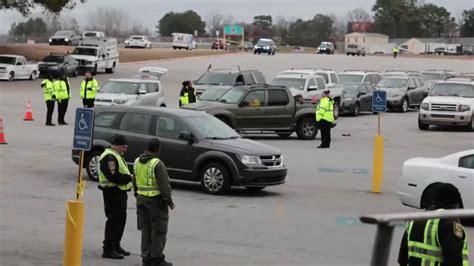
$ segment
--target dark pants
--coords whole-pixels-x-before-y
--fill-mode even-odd
[[[61,124],[65,123],[65,120],[64,120],[66,112],[67,112],[68,104],[68,99],[63,99],[65,100],[58,101],[58,123]]]
[[[104,209],[107,220],[105,224],[105,231],[103,245],[104,252],[111,252],[116,248],[120,247],[120,243],[122,238],[126,223],[127,213],[126,215],[127,203],[127,192],[114,187],[114,188],[103,188]]]
[[[327,121],[323,119],[322,118],[319,122],[319,128],[321,132],[321,146],[324,147],[330,147],[331,137],[331,131],[332,123]]]
[[[83,99],[83,105],[88,108],[93,108],[94,106],[95,99]]]
[[[50,100],[46,101],[47,112],[46,117],[46,124],[52,124],[52,116],[54,111],[55,101],[53,100]]]
[[[169,212],[168,206],[159,204],[161,198],[160,196],[154,197],[146,197],[138,194],[137,201],[137,206],[138,228],[141,232],[141,255],[144,260],[164,261],[165,257],[163,253],[164,248],[165,248],[169,217],[168,210]]]

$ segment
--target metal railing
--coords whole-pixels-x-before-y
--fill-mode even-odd
[[[361,216],[360,221],[364,223],[377,225],[377,229],[370,266],[384,266],[388,265],[391,244],[395,225],[398,224],[409,221],[421,221],[438,218],[445,219],[459,218],[466,219],[464,218],[474,219],[474,209],[458,209],[454,210],[430,211],[411,213],[405,213],[381,215]]]

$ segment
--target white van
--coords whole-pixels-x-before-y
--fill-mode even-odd
[[[109,38],[84,38],[80,44],[72,53],[72,57],[78,61],[78,69],[85,71],[90,70],[95,74],[100,71],[104,71],[107,73],[113,73],[115,69],[119,62],[119,53],[117,49],[117,40],[114,38]]]
[[[189,50],[196,49],[196,45],[192,34],[180,33],[172,33],[173,39],[172,46],[174,50],[179,49],[179,50],[184,49]]]

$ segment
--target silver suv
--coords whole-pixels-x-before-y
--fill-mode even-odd
[[[346,51],[346,55],[350,55],[355,56],[355,55],[360,56],[364,56],[366,55],[365,48],[362,46],[358,44],[347,44],[345,51]]]
[[[382,74],[380,72],[368,70],[346,70],[346,71],[338,73],[339,81],[341,83],[354,83],[352,82],[361,83],[369,83],[375,86],[378,82],[384,78]]]

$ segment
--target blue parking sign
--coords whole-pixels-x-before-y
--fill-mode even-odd
[[[372,111],[375,112],[386,112],[387,108],[387,102],[386,91],[378,90],[377,90],[373,92],[372,105]]]
[[[91,148],[93,139],[94,119],[94,110],[87,108],[76,108],[76,114],[74,132],[73,145],[73,149],[80,150],[89,151]]]

